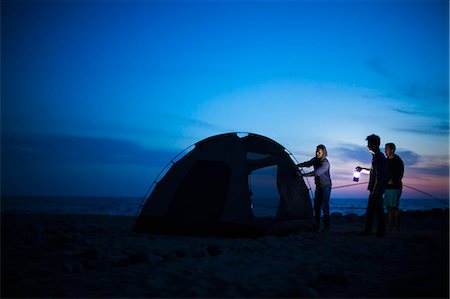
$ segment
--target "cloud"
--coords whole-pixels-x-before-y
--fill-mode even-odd
[[[428,105],[431,99],[435,105],[444,105],[448,107],[449,89],[448,80],[445,80],[445,76],[438,76],[441,78],[435,81],[430,80],[426,82],[422,81],[403,79],[406,76],[401,76],[392,72],[387,68],[385,63],[378,57],[373,57],[366,60],[365,64],[374,72],[383,77],[390,80],[394,79],[394,90],[388,93],[384,96],[398,98],[398,97],[418,100]],[[399,111],[400,112],[406,112],[404,111]]]
[[[410,167],[406,168],[405,173],[405,175],[409,173],[406,172],[408,172],[412,175],[419,177],[426,175],[427,176],[437,176],[442,177],[449,176],[449,165],[442,164],[440,165],[433,165],[426,167]]]
[[[436,83],[432,82],[408,82],[399,87],[400,93],[408,98],[417,99],[428,102],[430,100],[437,100],[437,103],[444,104],[448,105],[449,89],[449,85],[440,85]]]
[[[449,161],[448,156],[444,155],[427,155],[419,156],[415,159],[418,163],[411,164],[409,159],[410,157],[406,152],[402,151],[398,151],[398,153],[403,160],[405,164],[405,173],[409,173],[413,176],[417,178],[430,177],[430,176],[435,177],[448,178],[449,174]]]
[[[383,64],[379,58],[378,58],[375,57],[371,58],[366,61],[366,65],[367,65],[375,72],[383,77],[391,77],[392,75],[392,73],[388,71],[384,64]]]
[[[184,116],[171,115],[167,115],[165,116],[169,118],[184,125],[188,125],[204,129],[213,130],[223,129],[222,128],[218,126],[211,123],[199,120],[195,118],[186,117]]]
[[[411,151],[407,150],[398,150],[397,149],[396,154],[400,156],[403,161],[405,165],[414,165],[418,163],[420,159],[420,156],[417,154]]]
[[[439,136],[443,135],[445,136],[449,134],[449,128],[448,113],[447,109],[440,109],[437,111],[426,110],[422,107],[411,107],[391,107],[391,111],[401,114],[397,116],[401,117],[404,115],[416,120],[414,121],[405,121],[392,128],[394,130],[400,132],[404,132],[416,134],[421,134]]]
[[[409,110],[395,107],[391,109],[394,111],[402,114],[413,116],[420,115],[420,112],[416,110]]]
[[[65,135],[39,135],[17,136],[9,135],[2,138],[2,161],[4,165],[16,167],[31,164],[35,165],[40,163],[49,164],[60,163],[74,164],[87,163],[85,164],[136,165],[151,167],[162,167],[172,159],[177,153],[158,149],[147,149],[134,142],[124,140],[108,138]]]
[[[334,154],[332,155],[340,158],[339,159],[343,162],[350,162],[356,161],[365,164],[368,160],[370,155],[366,147],[364,146],[349,144],[343,144],[342,146],[336,147],[329,149],[329,152]]]
[[[443,121],[433,126],[408,127],[410,128],[395,128],[393,129],[400,132],[404,132],[416,134],[431,135],[448,136],[449,132],[449,126],[448,122]]]
[[[143,190],[147,190],[152,178],[174,158],[177,153],[167,150],[146,148],[137,143],[121,139],[65,135],[30,135],[24,136],[2,135],[2,155],[1,174],[2,194],[15,195],[139,195]]]
[[[354,161],[362,163],[367,163],[368,160],[370,160],[370,155],[366,147],[358,145],[348,144],[344,144],[341,146],[335,147],[329,150],[333,153],[333,156],[338,157],[340,161],[345,162],[354,162]],[[422,159],[418,154],[408,150],[397,150],[396,152],[402,159],[406,165],[416,165]]]
[[[449,131],[448,111],[439,111],[444,114],[441,115],[436,113],[432,113],[418,109],[410,108],[411,107],[406,108],[392,107],[391,110],[398,113],[408,116],[417,117],[427,117],[430,119],[426,125],[421,124],[412,122],[408,122],[408,127],[398,127],[393,129],[401,132],[405,132],[423,134],[430,135],[428,134],[437,135],[448,135]]]

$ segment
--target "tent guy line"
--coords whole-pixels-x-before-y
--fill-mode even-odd
[[[445,199],[440,199],[428,193],[416,188],[403,184],[403,187],[406,187],[421,193],[430,197],[436,200],[441,201],[445,201]],[[332,187],[332,189],[336,189],[343,188],[352,187],[363,184],[367,184],[367,182],[359,182],[361,183],[357,183]]]

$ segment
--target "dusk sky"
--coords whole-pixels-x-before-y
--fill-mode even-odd
[[[405,164],[404,184],[422,190],[440,198],[449,198],[449,5],[447,0],[397,1],[213,1],[6,1],[1,2],[1,192],[5,195],[74,195],[143,196],[160,170],[181,150],[209,136],[234,131],[255,133],[267,136],[283,145],[301,162],[313,158],[317,144],[327,145],[334,187],[351,184],[354,166],[370,166],[371,154],[367,151],[365,137],[373,133],[381,136],[381,143],[394,142]],[[332,197],[367,197],[366,185],[332,190]],[[405,188],[403,197],[424,197],[419,193]]]

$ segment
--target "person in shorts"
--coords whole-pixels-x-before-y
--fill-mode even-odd
[[[387,227],[388,231],[392,231],[394,228],[397,232],[400,228],[400,219],[399,202],[402,192],[402,180],[404,173],[404,164],[401,158],[395,153],[396,147],[394,143],[385,143],[385,152],[387,159],[388,168],[387,183],[384,198],[384,204],[387,209]]]

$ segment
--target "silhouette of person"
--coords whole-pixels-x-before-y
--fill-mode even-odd
[[[366,138],[368,144],[367,145],[368,150],[372,153],[371,169],[358,166],[356,169],[359,171],[365,169],[370,171],[370,175],[368,189],[370,191],[366,213],[366,217],[367,217],[364,230],[361,233],[361,235],[366,235],[370,234],[372,230],[372,226],[375,214],[377,215],[377,231],[376,235],[379,237],[384,237],[386,232],[385,230],[384,209],[383,195],[386,187],[387,171],[387,165],[386,158],[380,150],[380,137],[374,134],[372,134]]]
[[[387,177],[387,184],[385,192],[384,203],[387,209],[388,214],[387,217],[387,226],[389,231],[392,231],[394,225],[396,231],[398,231],[400,227],[400,219],[399,202],[402,192],[402,180],[404,173],[404,164],[401,158],[395,153],[396,147],[394,143],[385,143],[385,151],[387,159],[388,172]]]
[[[330,175],[330,164],[327,158],[327,148],[321,144],[316,147],[316,153],[315,157],[308,161],[297,164],[297,167],[309,167],[313,166],[314,170],[312,172],[301,174],[303,176],[314,176],[315,180],[316,190],[315,188],[314,207],[315,217],[317,228],[320,228],[320,221],[321,209],[323,212],[323,217],[324,231],[329,231],[330,227],[329,208],[329,203],[332,183]]]

